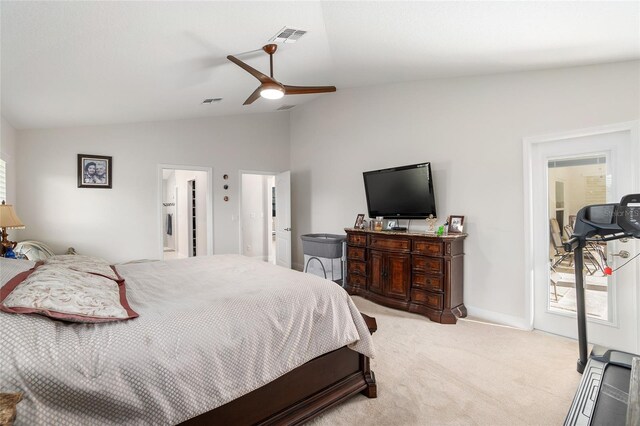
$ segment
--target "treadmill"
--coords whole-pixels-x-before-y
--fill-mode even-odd
[[[640,238],[640,193],[624,196],[619,203],[586,206],[578,212],[572,237],[565,244],[565,250],[574,252],[577,310],[579,353],[577,369],[583,376],[564,424],[565,426],[582,425],[640,425],[638,391],[640,387],[638,381],[640,362],[632,360],[637,355],[596,346],[592,350],[590,357],[587,357],[586,317],[583,264],[583,250],[588,241],[609,241],[624,238]]]

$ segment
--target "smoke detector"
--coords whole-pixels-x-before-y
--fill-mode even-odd
[[[272,37],[268,42],[283,43],[294,43],[308,31],[290,28],[285,26]]]

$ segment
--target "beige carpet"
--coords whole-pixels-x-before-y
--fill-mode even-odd
[[[470,321],[459,321],[457,325],[440,325],[420,316],[380,306],[358,297],[353,298],[362,313],[377,317],[378,331],[373,335],[378,355],[371,363],[378,385],[378,399],[370,399],[359,395],[328,411],[308,424],[315,425],[561,425],[568,410],[581,377],[575,368],[578,356],[577,341],[535,331],[530,332]]]

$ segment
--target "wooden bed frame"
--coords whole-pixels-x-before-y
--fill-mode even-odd
[[[213,425],[293,425],[302,423],[316,416],[326,409],[335,405],[353,396],[359,392],[370,398],[377,398],[377,387],[374,374],[370,369],[370,358],[351,350],[346,346],[316,358],[308,362],[264,386],[226,404],[182,423],[183,426]],[[376,319],[362,314],[371,334],[377,330]]]

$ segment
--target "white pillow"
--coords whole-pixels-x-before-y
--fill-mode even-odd
[[[41,265],[32,271],[21,273],[27,277],[16,276],[0,289],[0,310],[11,313],[34,313],[48,316],[52,318],[75,322],[100,322],[129,319],[139,316],[129,306],[126,298],[124,281],[118,282],[100,275],[77,271],[58,264]]]
[[[86,272],[91,274],[100,275],[113,280],[117,281],[121,279],[109,265],[105,260],[96,257],[81,255],[56,255],[49,258],[44,261],[44,265],[55,265],[77,271],[82,272]]]

